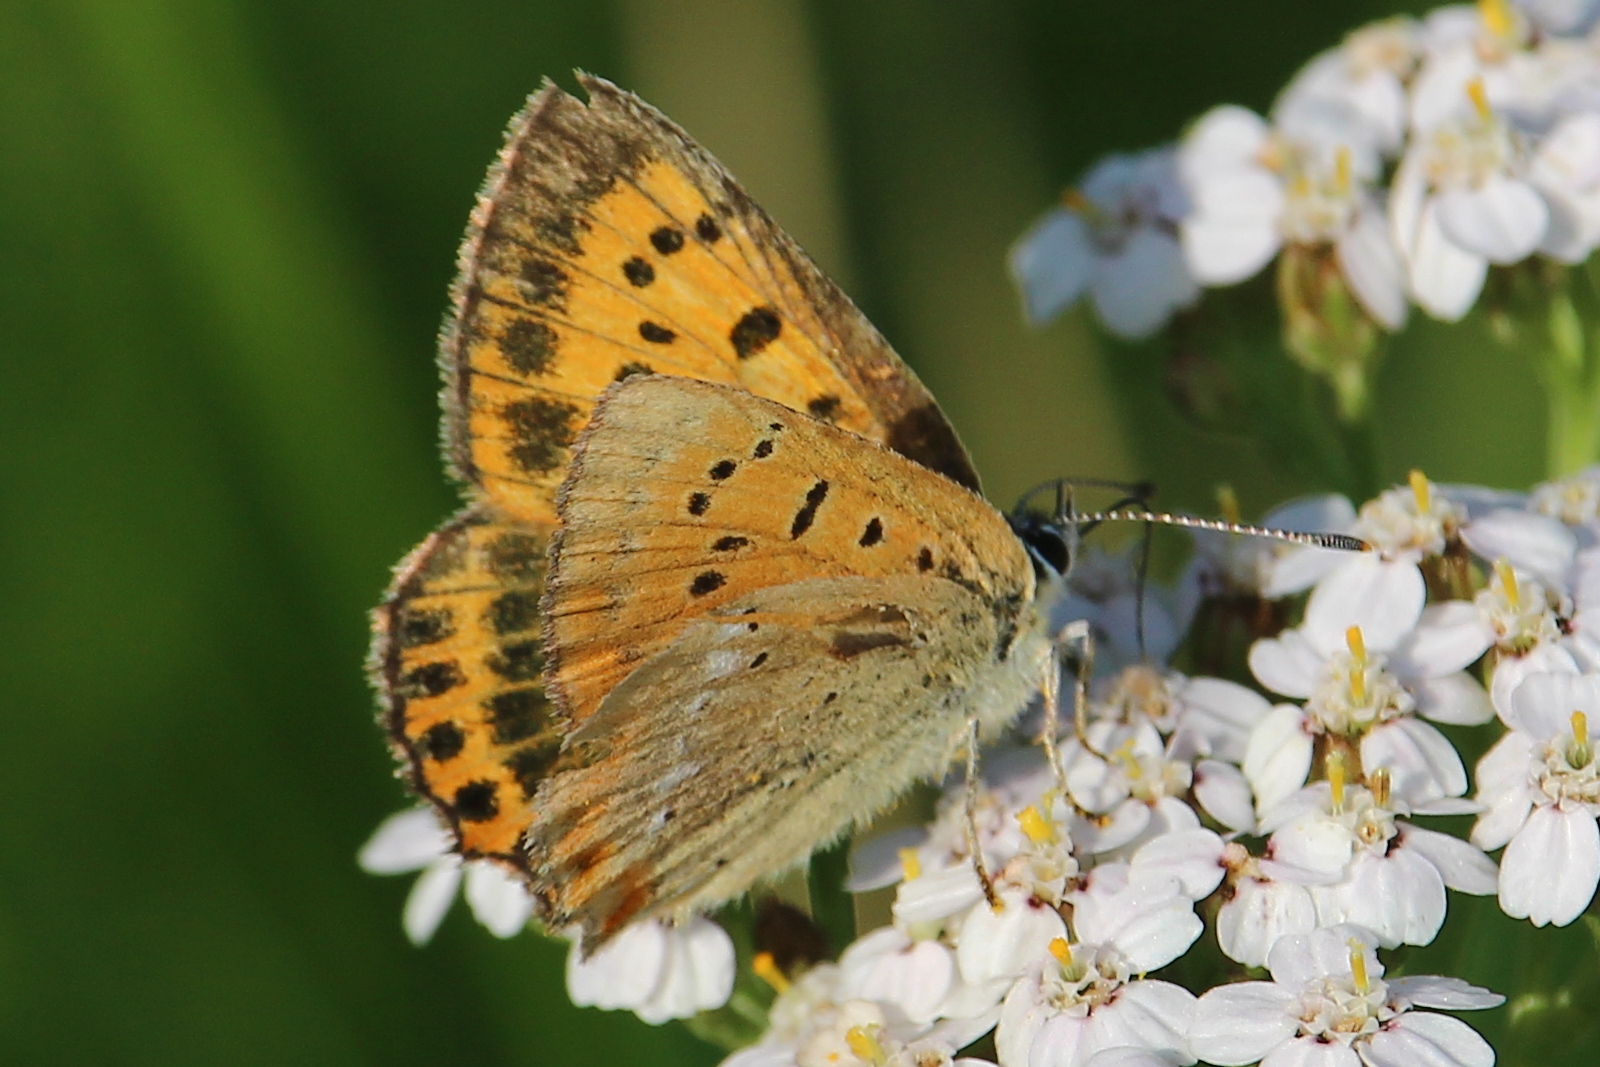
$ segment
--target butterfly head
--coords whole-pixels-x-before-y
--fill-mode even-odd
[[[1026,549],[1041,582],[1059,579],[1070,571],[1083,535],[1100,523],[1098,519],[1088,518],[1076,507],[1075,494],[1079,489],[1112,490],[1121,494],[1122,499],[1110,509],[1115,510],[1131,505],[1143,506],[1154,493],[1154,486],[1149,482],[1133,484],[1097,480],[1057,479],[1037,486],[1025,493],[1007,517],[1010,527]],[[1040,507],[1041,498],[1051,500],[1050,507]]]

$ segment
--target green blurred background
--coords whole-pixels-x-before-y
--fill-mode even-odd
[[[409,879],[362,875],[353,854],[381,818],[407,803],[379,738],[362,674],[366,618],[394,562],[454,506],[437,457],[433,342],[467,209],[507,119],[546,74],[566,84],[579,66],[643,93],[703,140],[850,290],[940,397],[1002,503],[1032,481],[1058,474],[1156,478],[1167,504],[1207,508],[1218,480],[1234,483],[1250,511],[1306,487],[1275,473],[1246,442],[1195,434],[1164,398],[1155,362],[1140,353],[1102,351],[1081,313],[1037,334],[1024,330],[1001,263],[1008,243],[1099,153],[1164,141],[1213,102],[1264,106],[1298,64],[1357,24],[1395,9],[1383,3],[1163,0],[1087,5],[1067,0],[387,0],[6,0],[0,13],[0,694],[10,741],[0,787],[0,1061],[23,1063],[705,1064],[718,1056],[681,1030],[570,1007],[561,989],[561,951],[530,936],[496,942],[458,906],[432,946],[413,950],[398,928]],[[1450,330],[1417,324],[1378,381],[1384,472],[1525,485],[1541,473],[1541,402],[1531,383],[1470,324]]]

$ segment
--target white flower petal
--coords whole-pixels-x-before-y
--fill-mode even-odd
[[[1500,657],[1495,663],[1490,680],[1490,696],[1497,713],[1503,721],[1515,728],[1517,724],[1514,709],[1514,694],[1524,680],[1534,675],[1546,673],[1576,675],[1580,670],[1571,651],[1557,644],[1547,642],[1540,644],[1524,655]]]
[[[925,872],[920,877],[900,883],[892,910],[896,922],[911,926],[941,920],[960,914],[983,900],[983,889],[970,863],[962,862],[946,868]]]
[[[1395,978],[1387,980],[1391,1001],[1427,1008],[1437,1008],[1455,1011],[1493,1008],[1505,1002],[1505,997],[1486,989],[1471,985],[1460,978],[1420,975]]]
[[[1384,560],[1375,553],[1356,554],[1316,586],[1307,604],[1302,628],[1309,642],[1325,654],[1346,648],[1346,631],[1352,626],[1359,626],[1369,652],[1388,652],[1418,623],[1426,598],[1426,587],[1418,567],[1413,562]]]
[[[1282,242],[1274,219],[1238,222],[1196,216],[1186,221],[1181,228],[1181,243],[1190,272],[1204,286],[1223,286],[1235,284],[1254,275],[1272,259]],[[1249,191],[1239,195],[1250,196]]]
[[[1536,807],[1502,854],[1498,897],[1503,911],[1514,918],[1527,918],[1536,926],[1552,924],[1563,927],[1581,915],[1592,899],[1600,879],[1600,836],[1594,816],[1584,810],[1562,811],[1553,805]]]
[[[1255,1063],[1273,1049],[1294,1036],[1299,1026],[1293,1012],[1295,1000],[1291,993],[1270,982],[1250,981],[1215,987],[1198,998],[1189,1032],[1191,1051],[1202,1060],[1225,1067]]]
[[[1336,887],[1312,889],[1320,924],[1350,923],[1373,932],[1383,947],[1391,948],[1403,944],[1431,944],[1443,922],[1446,911],[1445,887],[1437,869],[1420,854],[1392,848],[1386,856],[1364,851],[1351,864],[1347,879]]]
[[[1430,198],[1422,205],[1411,244],[1412,250],[1407,263],[1411,293],[1415,302],[1436,319],[1447,322],[1458,322],[1471,308],[1486,281],[1488,262],[1485,257],[1465,250],[1446,237],[1438,222],[1436,202]]]
[[[1494,719],[1495,711],[1487,692],[1477,680],[1462,670],[1442,677],[1429,679],[1412,685],[1417,702],[1416,714],[1434,722],[1455,725],[1481,725]]]
[[[736,968],[736,956],[731,938],[718,924],[697,916],[687,924],[668,930],[668,957],[661,979],[650,998],[633,1010],[642,1021],[654,1025],[721,1007],[731,996]]]
[[[1242,771],[1234,765],[1216,760],[1201,760],[1195,764],[1193,789],[1195,797],[1204,811],[1224,827],[1235,832],[1249,833],[1255,831],[1256,825],[1253,793]]]
[[[1465,524],[1461,532],[1463,542],[1482,558],[1491,562],[1504,556],[1519,571],[1530,573],[1555,586],[1564,585],[1576,559],[1577,541],[1574,531],[1556,518],[1523,510],[1499,509]]]
[[[1571,714],[1576,711],[1584,712],[1590,724],[1590,737],[1600,730],[1600,676],[1571,674],[1560,672],[1542,672],[1527,675],[1511,695],[1512,726],[1538,739],[1547,740],[1571,735]]]
[[[1195,1059],[1188,1048],[1187,1033],[1191,1026],[1197,998],[1186,989],[1171,983],[1157,980],[1136,980],[1123,986],[1116,1002],[1109,1011],[1101,1010],[1102,1017],[1115,1022],[1112,1045],[1133,1045],[1161,1051],[1178,1064],[1192,1064]]]
[[[1269,139],[1269,127],[1264,119],[1248,109],[1233,105],[1222,105],[1211,109],[1199,118],[1186,133],[1179,148],[1179,168],[1185,182],[1191,185],[1215,174],[1252,166]]]
[[[566,981],[569,998],[575,1005],[596,1007],[608,1010],[633,1009],[647,1003],[660,984],[668,961],[670,932],[658,922],[645,921],[629,925],[584,959],[577,941],[573,942],[567,958]]]
[[[1400,830],[1400,844],[1405,850],[1417,852],[1436,868],[1448,888],[1473,895],[1487,895],[1496,892],[1499,867],[1482,850],[1454,836],[1406,824]]]
[[[1059,207],[1046,213],[1018,240],[1009,253],[1008,262],[1013,279],[1023,296],[1025,313],[1030,323],[1039,326],[1079,299],[1088,285],[1095,267],[1095,255],[1085,221],[1074,212]]]
[[[1292,698],[1305,699],[1312,695],[1325,670],[1326,653],[1311,643],[1302,629],[1283,630],[1277,637],[1259,639],[1252,644],[1248,656],[1250,669],[1258,681],[1269,690]]]
[[[1199,295],[1198,284],[1189,272],[1182,248],[1174,238],[1151,227],[1139,227],[1128,236],[1120,252],[1103,258],[1090,284],[1094,306],[1105,326],[1113,335],[1132,340],[1145,338],[1162,328],[1175,310],[1193,303]]]
[[[1365,310],[1378,322],[1391,331],[1399,330],[1406,324],[1408,308],[1405,266],[1395,245],[1387,219],[1376,207],[1370,205],[1358,212],[1352,226],[1340,235],[1335,245],[1335,253],[1349,287]]]
[[[1416,628],[1403,639],[1390,655],[1389,667],[1403,679],[1437,677],[1462,670],[1476,662],[1493,643],[1495,637],[1474,603],[1463,600],[1453,600],[1430,605],[1422,612]]]
[[[1217,934],[1219,945],[1226,956],[1248,966],[1260,967],[1265,965],[1269,951],[1281,936],[1307,933],[1316,927],[1316,912],[1310,891],[1304,886],[1246,878],[1237,883],[1234,897],[1222,906],[1217,916]]]
[[[1271,703],[1258,693],[1234,682],[1212,677],[1195,677],[1185,680],[1172,696],[1183,709],[1182,731],[1204,737],[1206,754],[1221,760],[1235,761],[1242,760],[1250,731],[1271,711]]]
[[[1475,1030],[1461,1020],[1430,1012],[1409,1012],[1397,1018],[1386,1028],[1372,1035],[1367,1043],[1366,1058],[1371,1067],[1494,1067],[1495,1051]]]
[[[419,875],[408,896],[402,912],[402,926],[408,938],[416,945],[426,944],[432,938],[454,899],[462,877],[461,862],[457,856],[450,855],[436,861]]]
[[[1279,705],[1261,721],[1251,735],[1242,769],[1255,794],[1258,811],[1265,811],[1300,788],[1305,782],[1310,770],[1314,747],[1302,709],[1293,705]]]
[[[1400,718],[1385,723],[1371,730],[1361,741],[1360,752],[1363,767],[1369,772],[1381,767],[1389,772],[1394,795],[1411,803],[1464,794],[1469,783],[1459,755],[1446,737],[1430,724],[1416,718]]]
[[[533,902],[519,877],[489,860],[472,860],[465,864],[465,897],[476,919],[495,936],[503,939],[512,937],[525,928],[532,913]]]
[[[368,873],[385,875],[420,870],[452,851],[452,843],[448,830],[432,807],[419,807],[400,812],[386,818],[363,846],[358,855],[358,865]]]
[[[1281,1045],[1261,1061],[1261,1067],[1360,1067],[1360,1061],[1357,1055],[1350,1047],[1337,1042],[1324,1043],[1314,1038],[1306,1037],[1297,1037]]]
[[[962,924],[957,945],[957,961],[962,978],[968,983],[979,984],[998,978],[1020,975],[1030,963],[1045,956],[1051,939],[1068,936],[1065,923],[1054,908],[1032,902],[1026,894],[1013,890],[1001,892],[1001,909],[997,911],[986,905],[974,907]]]
[[[955,961],[952,952],[939,942],[931,940],[915,941],[895,927],[884,927],[866,934],[846,949],[839,962],[842,996],[892,1004],[900,1008],[913,1023],[932,1023],[956,981]]]
[[[1532,254],[1543,238],[1549,217],[1545,202],[1531,186],[1519,179],[1496,175],[1488,178],[1479,187],[1442,190],[1435,198],[1439,225],[1448,239],[1466,252],[1480,256],[1497,265],[1511,265]]]

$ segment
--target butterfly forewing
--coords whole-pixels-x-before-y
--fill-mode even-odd
[[[941,767],[970,715],[987,709],[1005,718],[1020,705],[1016,693],[992,694],[997,679],[1038,676],[1011,662],[1017,642],[1035,637],[1033,569],[1002,516],[973,493],[869,441],[733,387],[648,375],[613,386],[582,437],[563,494],[546,595],[548,684],[572,733],[557,768],[537,794],[530,844],[532,871],[555,919],[581,921],[591,936],[603,936],[634,915],[692,908],[736,895],[758,876],[796,861],[916,779]]]
[[[646,370],[730,382],[885,443],[964,484],[977,485],[970,463],[930,396],[866,320],[747,196],[720,165],[655,110],[603,81],[585,78],[588,106],[552,86],[538,93],[514,123],[464,246],[454,317],[444,336],[448,434],[457,470],[511,516],[548,521],[571,442],[586,420],[600,389],[619,377]]]

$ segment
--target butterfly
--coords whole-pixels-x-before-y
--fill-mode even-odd
[[[464,856],[495,859],[521,873],[547,926],[578,926],[590,948],[637,919],[681,917],[735,897],[887,807],[912,782],[940,774],[978,731],[992,737],[1024,707],[1052,662],[1045,607],[1056,569],[1025,541],[1056,536],[1035,522],[1016,529],[980,496],[972,463],[934,399],[869,322],[711,156],[657,110],[604,80],[580,75],[586,104],[548,82],[515,118],[472,213],[441,344],[445,451],[467,505],[405,558],[375,615],[371,668],[384,724],[411,788],[437,806]]]

